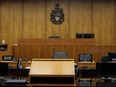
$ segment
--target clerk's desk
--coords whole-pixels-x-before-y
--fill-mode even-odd
[[[96,69],[96,62],[78,62],[77,65],[78,63],[78,68],[81,69],[85,67],[86,68]]]
[[[33,62],[32,60],[29,76],[30,82],[29,86],[31,87],[36,86],[54,86],[52,87],[59,86],[64,87],[66,86],[71,87],[69,86],[73,87],[72,86],[74,87],[75,85],[74,81],[75,79],[74,64],[74,60],[72,59],[33,59]]]
[[[80,78],[96,78],[97,77],[96,72],[96,62],[79,62],[77,63],[78,67],[78,71],[77,75],[78,73],[77,77]]]
[[[16,68],[17,66],[17,61],[0,61],[1,62],[8,63],[9,68]],[[23,68],[28,67],[30,67],[31,63],[31,61],[25,62],[22,61],[21,64]]]
[[[26,62],[23,62],[21,63],[22,67],[21,69],[17,68],[17,62],[15,61],[1,61],[1,63],[8,63],[9,71],[9,75],[10,77],[14,76],[19,77],[28,77],[28,75],[30,70],[29,66],[30,68],[31,62],[30,61]]]

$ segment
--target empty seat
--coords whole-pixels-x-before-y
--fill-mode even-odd
[[[61,58],[65,59],[63,58],[67,59],[68,57],[68,53],[66,52],[60,51],[58,52],[54,52],[53,55],[54,60],[55,59],[60,59],[58,58],[62,59]]]
[[[47,38],[62,38],[59,36],[50,36]]]
[[[107,56],[102,56],[101,61],[102,62],[104,63],[108,63],[109,59],[109,57]]]

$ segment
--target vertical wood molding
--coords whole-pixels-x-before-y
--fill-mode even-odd
[[[114,45],[114,0],[94,0],[93,7],[93,27],[95,34],[96,38],[96,42],[97,41],[99,45]]]
[[[116,0],[114,0],[114,32],[116,32]],[[114,34],[114,45],[116,45],[116,34]]]
[[[22,30],[21,32],[22,24],[22,1],[20,0],[21,1],[15,0],[16,1],[12,0],[8,1],[10,0],[2,0],[1,3],[1,34],[0,32],[1,36],[1,40],[2,39],[6,40],[7,43],[16,43],[18,38],[20,38],[22,33],[21,34]]]
[[[70,30],[71,34],[70,32],[70,38],[75,38],[77,32],[78,33],[86,33],[90,32],[91,34],[92,30],[92,17],[91,19],[92,13],[92,7],[91,3],[92,5],[92,0],[70,0],[70,4],[71,2],[70,7],[70,18],[69,16],[70,20],[69,19],[70,23]]]
[[[24,36],[23,34],[24,37],[22,38],[45,38],[45,1],[43,0],[33,0],[35,1],[29,0],[25,0],[24,2],[24,6],[23,10],[24,8],[23,16],[24,14],[23,25],[23,32]]]
[[[0,31],[1,33],[1,0],[0,1]],[[2,39],[1,36],[2,38],[1,34],[0,32],[0,41],[0,43]]]

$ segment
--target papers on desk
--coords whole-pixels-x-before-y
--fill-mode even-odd
[[[25,69],[30,69],[30,67],[25,67]]]

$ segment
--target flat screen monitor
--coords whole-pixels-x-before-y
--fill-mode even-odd
[[[83,33],[76,33],[76,38],[83,38]]]
[[[92,54],[90,53],[83,53],[79,54],[79,62],[92,62]]]
[[[83,38],[94,38],[94,34],[92,33],[84,33]]]
[[[9,45],[6,44],[0,44],[0,51],[6,51],[7,50],[7,46]]]
[[[96,72],[98,76],[103,77],[112,77],[116,76],[116,63],[96,63]]]
[[[110,59],[110,61],[116,61],[116,52],[108,52],[108,56]]]
[[[9,72],[8,65],[8,63],[6,63],[0,62],[0,76],[8,76]]]

